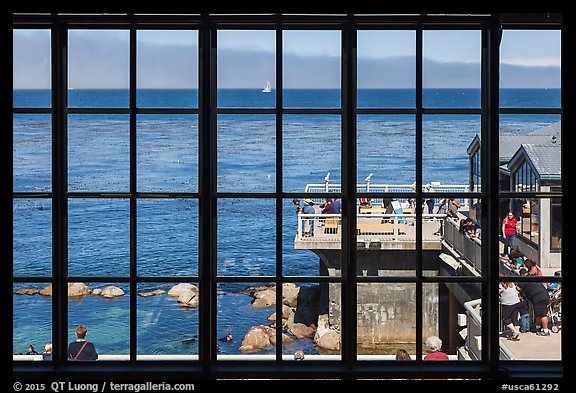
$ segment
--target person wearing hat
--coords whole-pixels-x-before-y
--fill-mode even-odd
[[[313,206],[314,202],[313,203],[312,199],[307,198],[301,201],[297,198],[293,198],[293,204],[297,206],[296,213],[301,214],[299,213],[306,214],[315,214],[316,212]],[[309,237],[314,236],[314,218],[313,217],[309,218],[302,218],[302,236]],[[305,224],[307,221],[309,224],[309,230],[307,233],[305,230]]]

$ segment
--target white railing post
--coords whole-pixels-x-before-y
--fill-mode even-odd
[[[325,181],[325,192],[329,192],[329,181],[330,173],[329,171],[324,179]]]

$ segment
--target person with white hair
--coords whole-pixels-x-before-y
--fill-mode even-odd
[[[428,354],[424,358],[423,360],[449,360],[447,354],[441,351],[442,345],[442,341],[439,337],[435,336],[431,336],[427,338],[425,343]]]

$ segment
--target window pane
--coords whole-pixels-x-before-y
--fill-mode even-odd
[[[500,167],[499,176],[500,190],[510,191],[514,190],[521,191],[528,191],[531,186],[533,191],[542,191],[549,190],[551,185],[561,192],[561,124],[559,115],[507,115],[500,117],[499,156]],[[529,171],[525,171],[528,167],[533,168]],[[529,180],[533,176],[534,181]]]
[[[338,205],[339,199],[333,199],[327,211],[326,199],[318,198],[311,199],[300,197],[295,203],[293,199],[285,199],[283,203],[283,271],[286,276],[341,276],[342,256],[342,225]],[[336,208],[334,213],[325,213],[332,208]]]
[[[476,136],[481,134],[481,121],[480,116],[470,115],[425,115],[423,119],[423,192],[467,192],[470,188],[470,158],[468,154],[468,148],[473,142]],[[431,190],[424,186],[430,184]]]
[[[283,65],[284,103],[284,107],[341,107],[341,31],[288,30],[283,32]]]
[[[137,74],[138,79],[137,106],[142,107],[198,107],[198,32],[190,30],[171,30],[167,31],[153,30],[138,30],[137,35],[137,61],[138,65]]]
[[[403,191],[412,192],[410,185],[415,181],[415,142],[416,136],[414,115],[359,115],[357,127],[357,171],[358,183],[366,182],[366,186],[370,185],[370,192]]]
[[[562,338],[561,321],[561,284],[557,283],[555,287],[549,289],[549,283],[529,282],[506,283],[502,282],[500,286],[500,360],[539,360],[560,361],[562,357],[561,342]]]
[[[14,360],[32,360],[32,356],[26,355],[31,344],[38,354],[41,355],[45,352],[45,345],[52,342],[52,302],[50,296],[40,294],[39,291],[48,286],[48,283],[18,283],[13,286],[14,293],[13,298],[13,332],[12,351]]]
[[[275,216],[275,199],[224,199],[220,198],[218,202],[218,231],[217,236],[218,274],[226,276],[275,276],[275,250],[276,244],[275,227],[276,223]]]
[[[384,31],[372,30],[358,31],[357,55],[358,59],[357,68],[358,82],[358,107],[381,107],[406,108],[415,107],[415,86],[416,64],[415,58],[416,54],[415,44],[416,40],[414,31],[398,31],[388,30]]]
[[[130,216],[129,201],[124,199],[73,199],[68,201],[68,268],[70,276],[130,276]]]
[[[431,31],[427,30],[423,34],[423,106],[427,108],[479,108],[481,103],[480,99],[481,63],[481,32],[473,30]]]
[[[138,347],[138,360],[197,360],[199,341],[198,315],[199,289],[197,284],[187,283],[150,283],[138,285],[138,333],[137,337]]]
[[[13,206],[13,276],[50,276],[52,271],[52,201],[49,199],[14,199]]]
[[[481,348],[482,344],[482,332],[481,284],[471,283],[423,283],[422,313],[423,322],[422,341],[423,345],[422,352],[425,360],[482,360]],[[447,359],[437,352],[442,352],[447,355]],[[441,342],[433,338],[426,342],[433,336],[439,338]]]
[[[198,201],[194,199],[140,199],[137,203],[137,239],[138,275],[143,276],[172,276],[176,275],[191,276],[198,276]]]
[[[139,115],[137,126],[137,174],[138,190],[146,192],[198,192],[198,115]]]
[[[561,32],[557,30],[504,30],[500,50],[500,107],[554,107],[559,108],[561,104]]]
[[[68,190],[73,191],[129,191],[130,184],[129,177],[130,162],[129,137],[129,117],[125,115],[69,115],[68,144]]]
[[[562,218],[561,213],[562,207],[560,198],[518,198],[501,198],[500,203],[500,251],[501,273],[519,275],[522,268],[528,269],[530,275],[543,276],[560,276],[562,252]]]
[[[218,120],[218,190],[225,192],[274,192],[276,183],[276,126],[275,117],[271,115],[219,115]]]
[[[70,343],[77,341],[76,330],[77,326],[84,325],[87,329],[86,340],[93,343],[99,360],[117,360],[128,361],[130,345],[130,303],[129,284],[123,283],[74,283],[73,287],[69,286],[68,305],[68,339]],[[72,348],[73,353],[79,349]]]
[[[68,99],[70,107],[129,107],[129,30],[69,30],[69,62]]]
[[[393,283],[359,283],[357,287],[357,336],[359,360],[394,360],[399,349],[405,350],[410,356],[410,360],[415,360],[416,348],[416,321],[415,284]],[[425,329],[427,324],[432,321],[424,319]]]
[[[51,107],[51,34],[50,30],[22,29],[13,29],[13,107]]]
[[[268,318],[274,311],[276,292],[276,287],[268,283],[218,283],[217,288],[217,342],[218,360],[238,360],[238,355],[248,355],[258,360],[275,360],[275,350],[276,340],[275,329],[271,327]]]
[[[340,321],[341,315],[339,302],[341,289],[341,283],[284,283],[282,292],[283,302],[282,309],[283,343],[283,360],[341,360],[341,346]],[[269,318],[273,326],[277,323],[275,311]]]
[[[219,30],[218,35],[218,51],[217,58],[218,80],[218,107],[275,107],[276,85],[276,31],[254,30]]]
[[[337,115],[285,115],[283,119],[283,183],[285,192],[340,192],[341,154],[341,117]]]
[[[23,192],[44,192],[52,190],[52,149],[51,145],[52,141],[52,120],[50,115],[25,115],[13,114],[13,190]]]

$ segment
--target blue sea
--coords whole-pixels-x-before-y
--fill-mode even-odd
[[[275,275],[275,200],[263,198],[225,199],[217,201],[217,268],[220,276],[247,276],[246,284],[218,284],[218,337],[233,334],[234,343],[220,343],[220,353],[237,353],[241,339],[251,326],[267,323],[273,308],[251,308],[251,298],[241,290],[252,284],[248,276]],[[130,276],[129,199],[108,198],[72,198],[68,205],[69,276]],[[73,192],[129,192],[129,115],[69,114],[68,119],[68,191]],[[198,115],[144,114],[137,116],[137,188],[139,192],[198,192]],[[189,276],[198,274],[198,201],[192,198],[154,198],[137,201],[137,270],[139,276]],[[273,115],[220,114],[217,119],[217,186],[219,192],[275,192],[276,119]],[[308,183],[323,184],[327,173],[332,184],[341,182],[341,116],[292,114],[283,116],[282,184],[284,192],[303,192]],[[371,184],[412,184],[415,180],[415,115],[358,115],[358,181],[372,173]],[[468,184],[469,171],[467,148],[481,127],[480,115],[423,115],[423,181],[447,184]],[[198,309],[181,309],[175,300],[164,295],[138,299],[138,354],[195,354],[198,350]],[[46,114],[14,114],[13,178],[15,192],[51,192],[51,116]],[[14,276],[51,276],[51,200],[40,198],[14,198]],[[99,353],[126,355],[129,351],[129,286],[117,283],[128,295],[112,301],[93,296],[69,300],[69,338],[77,324],[82,323],[89,327],[89,339],[95,342]],[[13,353],[25,352],[30,343],[40,350],[51,338],[51,298],[14,294]],[[289,198],[282,204],[283,275],[318,276],[319,260],[312,252],[293,249],[297,218]],[[140,90],[136,98],[139,108],[197,108],[197,90]],[[560,107],[560,89],[501,89],[501,107]],[[480,91],[476,89],[424,89],[424,108],[480,108]],[[358,108],[415,108],[415,91],[406,89],[376,89],[358,91]],[[129,106],[127,90],[70,90],[69,107],[120,108]],[[340,108],[340,90],[285,90],[283,99],[286,108]],[[218,105],[222,108],[273,108],[276,93],[262,94],[259,89],[218,90]],[[527,132],[561,120],[559,115],[501,115],[501,132]],[[40,108],[50,106],[50,92],[41,90],[15,90],[13,107]],[[311,340],[299,340],[283,349],[288,354],[299,348],[308,353],[317,353]],[[140,284],[138,291],[171,288],[171,283]],[[46,284],[14,284],[14,288],[43,288]],[[110,283],[91,283],[92,290]]]

